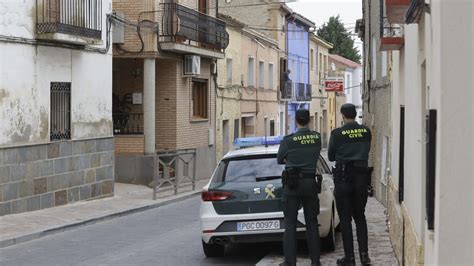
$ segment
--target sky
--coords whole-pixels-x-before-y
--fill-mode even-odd
[[[302,15],[315,22],[317,28],[318,28],[331,17],[339,14],[342,22],[344,23],[347,29],[353,32],[356,20],[362,18],[362,0],[297,0],[297,2],[287,4],[292,10]],[[362,45],[361,41],[358,37],[355,41],[360,52]]]

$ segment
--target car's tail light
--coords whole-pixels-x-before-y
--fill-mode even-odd
[[[201,195],[203,201],[222,201],[228,199],[232,194],[232,192],[226,191],[203,191]]]

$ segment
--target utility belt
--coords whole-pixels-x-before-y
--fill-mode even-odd
[[[332,169],[333,175],[336,180],[340,180],[344,182],[352,182],[352,179],[354,175],[365,175],[370,178],[373,168],[371,167],[362,167],[354,166],[354,162],[338,162]]]
[[[306,179],[312,179],[317,181],[317,187],[318,193],[321,193],[322,175],[306,173],[301,173],[301,169],[297,168],[291,168],[283,170],[282,175],[282,183],[284,186],[288,186],[288,188],[292,189],[296,189],[298,186],[299,180]]]

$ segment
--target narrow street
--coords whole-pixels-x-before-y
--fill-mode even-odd
[[[1,250],[0,265],[211,265],[234,264],[254,265],[273,249],[278,249],[278,244],[270,245],[266,244],[258,245],[235,246],[229,249],[226,257],[218,259],[207,259],[202,252],[199,228],[199,196],[184,201],[152,210],[124,217],[62,233],[6,248]]]
[[[225,257],[213,259],[206,258],[202,252],[200,240],[199,223],[199,197],[194,197],[183,201],[148,211],[127,216],[61,233],[48,237],[1,249],[0,265],[222,265],[226,264],[249,265],[277,265],[283,260],[281,247],[281,243],[270,243],[229,246]],[[375,200],[371,199],[368,206],[369,234],[371,253],[376,264],[385,265],[397,265],[388,237],[383,216],[383,209]],[[337,234],[337,251],[329,253],[322,252],[322,261],[323,265],[334,265],[336,260],[342,253],[341,234]],[[303,245],[299,251],[299,265],[305,265],[310,262],[305,256],[306,252]]]

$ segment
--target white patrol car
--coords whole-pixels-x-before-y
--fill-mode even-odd
[[[224,256],[225,245],[236,243],[244,243],[281,241],[284,230],[284,216],[282,211],[281,200],[282,193],[281,174],[285,165],[279,165],[276,158],[280,142],[282,137],[257,137],[236,139],[234,145],[240,148],[232,151],[225,155],[216,168],[210,181],[203,189],[200,213],[203,251],[207,257]],[[318,219],[323,248],[332,252],[335,248],[335,229],[339,222],[335,206],[333,194],[334,183],[330,170],[324,158],[320,156],[317,165],[317,173],[323,176],[322,191],[319,195],[320,203],[320,212]],[[298,215],[298,238],[305,239],[305,222],[302,207]]]

